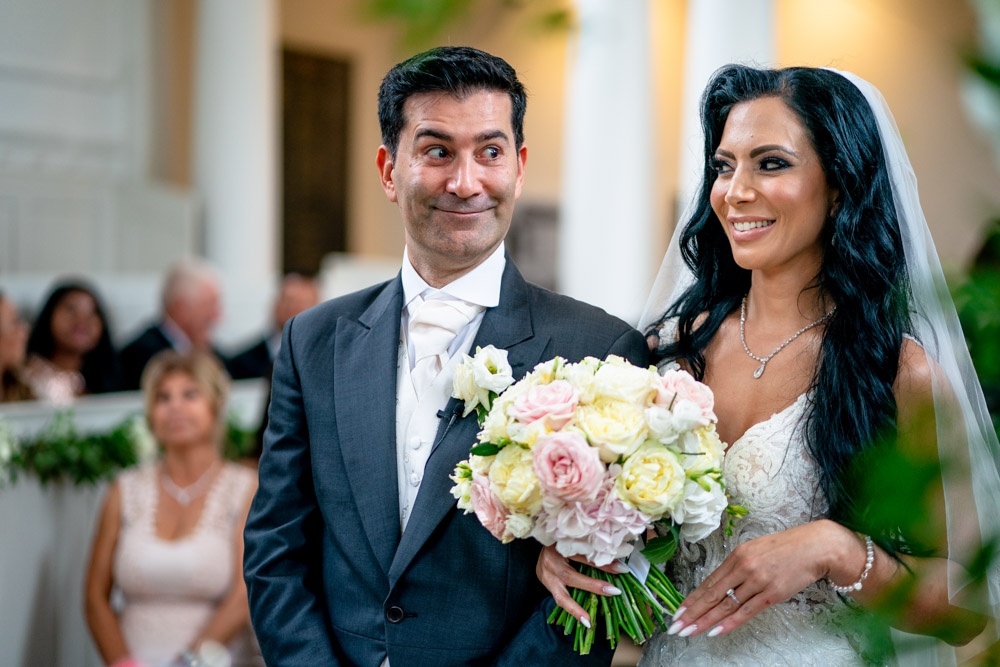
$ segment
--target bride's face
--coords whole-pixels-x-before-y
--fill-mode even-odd
[[[798,270],[816,274],[822,261],[821,231],[835,204],[837,194],[829,188],[818,156],[805,128],[793,111],[779,98],[768,97],[736,104],[729,114],[714,160],[717,177],[711,192],[711,205],[723,226],[737,264],[748,270]]]

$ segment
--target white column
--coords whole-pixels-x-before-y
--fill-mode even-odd
[[[648,0],[576,0],[580,29],[569,57],[563,157],[563,177],[559,238],[558,290],[594,304],[633,323],[638,319],[652,275],[648,247],[652,225],[652,98],[650,82]]]
[[[276,88],[277,66],[276,7],[272,0],[199,0],[196,25],[194,151],[194,180],[203,205],[205,256],[220,273],[223,285],[225,317],[218,332],[222,338],[233,337],[258,325],[266,305],[251,296],[272,284],[277,265],[277,163]]]
[[[699,108],[701,96],[713,72],[723,65],[734,62],[764,66],[775,66],[774,26],[775,22],[773,0],[690,0],[687,4],[687,20],[685,52],[679,181],[681,195],[679,201],[682,208],[688,203],[699,185],[703,166],[702,141]]]
[[[276,55],[276,13],[272,0],[200,0],[196,24],[195,147],[195,182],[204,205],[206,256],[227,277],[253,279],[261,274],[272,275],[276,266]]]

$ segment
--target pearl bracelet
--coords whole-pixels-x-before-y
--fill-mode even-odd
[[[868,576],[873,566],[874,558],[874,545],[871,537],[865,534],[866,556],[866,561],[864,569],[859,578],[855,583],[845,586],[838,585],[828,579],[832,589],[836,592],[842,594],[849,594],[855,591],[860,591],[863,587],[863,583]]]

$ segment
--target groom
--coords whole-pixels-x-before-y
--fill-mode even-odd
[[[376,159],[384,192],[401,209],[406,241],[400,274],[394,280],[321,304],[287,323],[274,371],[269,420],[259,472],[260,484],[246,524],[244,566],[254,627],[268,665],[399,667],[478,665],[594,665],[610,663],[611,649],[601,644],[587,659],[575,656],[570,638],[545,620],[554,603],[534,577],[539,545],[530,539],[501,544],[473,516],[457,511],[449,477],[456,463],[466,457],[478,431],[474,415],[461,419],[462,405],[450,396],[452,373],[462,354],[491,344],[508,352],[515,379],[556,354],[572,360],[615,353],[645,365],[647,348],[639,332],[598,309],[526,283],[504,252],[504,241],[522,185],[526,158],[522,127],[527,97],[513,69],[503,60],[472,48],[444,47],[415,56],[391,68],[381,84],[378,101],[382,140]]]

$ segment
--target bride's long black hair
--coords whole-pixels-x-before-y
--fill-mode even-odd
[[[863,94],[843,76],[828,70],[805,68],[765,70],[732,64],[717,71],[708,85],[701,103],[705,165],[697,206],[681,235],[681,254],[697,279],[651,330],[676,317],[678,328],[677,340],[660,345],[656,357],[684,359],[699,379],[705,372],[704,351],[726,317],[737,309],[750,286],[750,272],[736,265],[722,225],[710,206],[710,193],[717,176],[712,161],[730,111],[737,103],[768,97],[780,98],[801,120],[820,159],[829,187],[839,191],[839,205],[822,230],[824,253],[821,269],[808,289],[818,289],[838,305],[835,313],[826,323],[819,364],[811,383],[812,397],[804,424],[810,451],[821,469],[821,484],[830,506],[830,517],[850,527],[885,536],[885,528],[873,530],[868,519],[868,501],[860,500],[855,471],[856,455],[878,444],[888,434],[895,434],[897,410],[893,391],[904,333],[908,333],[908,282],[892,191],[875,118]]]

